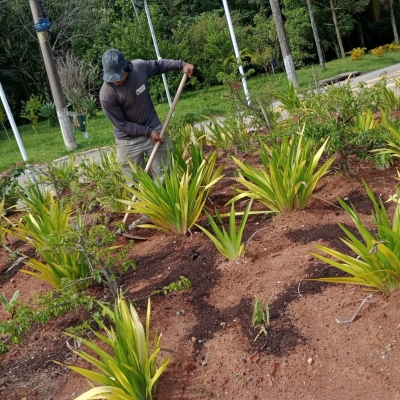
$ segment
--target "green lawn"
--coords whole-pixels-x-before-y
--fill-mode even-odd
[[[177,105],[172,122],[184,118],[200,122],[204,116],[225,115],[233,104],[228,98],[228,92],[224,86],[220,86],[193,92],[183,93]],[[19,126],[19,131],[27,153],[31,163],[39,163],[53,160],[68,154],[65,148],[59,127],[48,127],[46,122],[40,122],[38,126],[39,134],[35,134],[30,125]],[[359,71],[366,72],[386,67],[400,62],[400,52],[394,53],[386,52],[383,57],[378,58],[371,55],[364,56],[361,60],[353,61],[349,58],[332,61],[326,64],[326,68],[323,72],[318,66],[313,67],[318,80],[345,72]],[[112,126],[103,113],[99,111],[96,118],[87,120],[87,129],[89,133],[89,140],[84,139],[81,132],[76,131],[78,146],[77,152],[112,144],[113,140]],[[248,85],[250,93],[253,99],[270,99],[278,90],[285,90],[287,81],[285,73],[274,74],[265,74],[248,79]],[[11,130],[9,130],[10,141],[4,131],[0,131],[0,171],[4,171],[13,163],[22,159],[18,147]],[[301,88],[313,87],[314,82],[313,69],[308,67],[297,71],[298,80]],[[161,119],[165,117],[168,112],[168,104],[164,103],[156,106]]]

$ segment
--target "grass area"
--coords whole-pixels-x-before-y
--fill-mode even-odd
[[[224,85],[194,92],[183,93],[177,105],[172,122],[181,119],[189,119],[193,121],[200,121],[205,116],[223,115],[229,112],[232,104],[228,97],[228,92]],[[30,125],[19,126],[19,131],[26,151],[32,163],[38,163],[47,162],[58,158],[67,155],[59,127],[48,127],[46,122],[39,122],[38,127],[39,134],[35,134]],[[367,72],[386,67],[400,62],[400,52],[396,53],[387,52],[380,58],[368,54],[359,60],[353,61],[349,58],[337,60],[326,63],[326,69],[322,71],[318,66],[313,67],[318,80],[342,73],[358,71]],[[83,151],[107,145],[112,145],[114,141],[111,124],[100,110],[95,118],[87,120],[87,129],[89,133],[89,140],[84,139],[81,132],[76,131],[78,147],[77,151]],[[249,90],[253,99],[270,99],[273,94],[280,90],[285,90],[287,81],[285,72],[273,75],[265,74],[248,79]],[[4,131],[0,131],[0,171],[4,171],[12,164],[22,159],[18,147],[10,129],[9,131],[10,141]],[[307,88],[314,86],[314,77],[312,68],[308,67],[297,71],[298,80],[301,88]],[[164,103],[156,106],[161,119],[164,119],[168,112],[168,104]]]

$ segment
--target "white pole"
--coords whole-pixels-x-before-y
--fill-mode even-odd
[[[135,5],[135,4],[134,0],[131,0],[131,2],[133,6],[135,13],[140,27],[140,21],[137,9]]]
[[[144,6],[149,26],[153,42],[158,60],[160,60],[161,59],[155,34],[150,15],[149,9],[146,0],[144,0]],[[172,103],[168,85],[165,74],[162,74],[162,77],[168,101],[170,108],[171,108]]]
[[[0,97],[6,113],[12,129],[18,145],[21,154],[24,161],[26,162],[28,159],[27,153],[26,152],[21,138],[13,116],[11,110],[1,83],[0,81]],[[29,166],[27,164],[27,168],[30,179],[33,183],[35,181],[31,170]]]
[[[242,76],[242,81],[243,87],[248,105],[250,106],[251,104],[250,94],[249,93],[245,76],[244,71],[242,64],[240,60],[240,53],[238,47],[234,30],[232,22],[230,15],[229,7],[227,1],[228,0],[223,0],[223,4],[227,21],[235,54],[235,56],[239,65],[239,71]]]
[[[16,126],[14,118],[12,114],[2,86],[0,81],[0,96],[5,110],[12,129],[22,156],[23,160],[26,161],[28,160],[28,157],[21,139],[17,126]]]

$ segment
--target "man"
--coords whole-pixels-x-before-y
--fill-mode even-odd
[[[121,165],[125,176],[131,176],[132,172],[127,159],[145,169],[144,154],[150,155],[156,142],[162,142],[152,164],[153,178],[163,178],[162,165],[168,167],[167,151],[173,149],[167,134],[162,138],[159,137],[162,125],[157,114],[148,89],[148,78],[155,75],[159,75],[174,70],[182,70],[190,79],[194,70],[194,66],[181,60],[164,59],[153,61],[137,59],[132,61],[126,60],[121,52],[115,49],[110,49],[105,52],[102,57],[103,72],[102,77],[104,82],[100,91],[100,101],[103,111],[114,126],[114,135],[116,140],[117,160]],[[134,223],[130,228],[145,222],[145,217]]]

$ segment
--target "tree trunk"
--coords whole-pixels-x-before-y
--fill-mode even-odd
[[[277,0],[269,0],[273,16],[278,37],[283,59],[286,72],[288,78],[296,89],[299,86],[295,69],[289,45],[289,43],[284,26],[280,9]]]
[[[358,18],[357,27],[360,43],[360,45],[362,48],[366,47],[365,44],[364,36],[363,32],[363,28],[362,26],[360,14],[358,14]]]
[[[311,23],[312,28],[315,42],[316,44],[319,61],[320,66],[323,70],[325,68],[324,61],[323,52],[320,39],[319,36],[316,22],[314,16],[312,5],[312,0],[307,0],[307,4]]]
[[[341,55],[342,59],[346,57],[342,40],[340,32],[336,14],[336,10],[334,4],[334,0],[330,0],[330,4],[331,8],[332,16],[336,32],[338,42],[340,50]]]
[[[398,42],[399,38],[398,39],[398,34],[396,25],[394,12],[393,7],[393,0],[389,0],[390,17],[393,31],[394,37],[394,41],[397,42]]]

